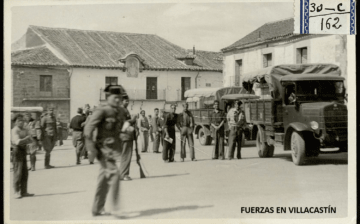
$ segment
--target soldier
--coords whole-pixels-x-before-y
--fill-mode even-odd
[[[73,145],[76,149],[76,163],[77,165],[81,164],[80,159],[80,155],[84,147],[84,144],[83,131],[86,119],[87,118],[83,115],[83,111],[82,108],[78,108],[77,112],[78,114],[74,116],[71,120],[70,124],[70,128],[73,129],[72,135],[72,139]]]
[[[63,128],[61,123],[59,119],[60,119],[60,115],[59,115],[56,123],[57,133],[57,139],[59,142],[59,146],[62,146],[63,144],[62,128]],[[57,145],[56,143],[55,146]]]
[[[243,111],[241,110],[240,105],[242,104],[241,101],[236,100],[235,102],[234,100],[234,107],[229,111],[227,115],[227,119],[230,131],[228,136],[229,140],[229,148],[228,159],[230,160],[234,158],[234,153],[236,145],[237,145],[237,159],[241,159],[241,145],[242,139],[243,127],[245,124],[245,116]]]
[[[215,100],[214,103],[214,110],[210,118],[211,128],[213,129],[212,133],[214,133],[215,144],[214,147],[212,159],[218,159],[219,157],[224,160],[225,159],[224,148],[224,129],[225,115],[223,111],[219,109],[219,101]]]
[[[54,168],[55,167],[50,165],[50,155],[55,145],[57,138],[56,118],[54,116],[54,109],[50,107],[48,110],[47,114],[41,119],[41,127],[43,135],[42,138],[42,146],[44,147],[45,151],[45,160],[44,164],[46,169]]]
[[[130,166],[132,155],[133,147],[133,143],[134,139],[136,142],[135,132],[135,128],[134,126],[136,122],[136,118],[131,118],[131,116],[127,108],[127,107],[129,103],[129,97],[127,96],[123,96],[122,104],[121,106],[121,110],[122,108],[126,117],[124,121],[129,123],[129,127],[123,127],[123,131],[121,132],[120,136],[122,147],[121,159],[120,164],[120,175],[122,180],[129,181],[131,180],[130,175],[129,177]],[[137,157],[138,158],[139,156],[137,146],[135,149]]]
[[[27,119],[27,123],[26,128],[28,129],[33,141],[29,144],[28,145],[29,152],[30,158],[30,162],[31,166],[30,166],[29,170],[34,171],[35,171],[36,157],[36,152],[39,148],[39,139],[41,139],[41,135],[42,135],[41,131],[40,120],[37,113],[31,113],[33,114],[28,114]]]
[[[181,151],[180,155],[182,160],[182,162],[184,162],[184,158],[186,158],[186,140],[188,141],[190,152],[190,156],[192,161],[196,161],[195,157],[194,144],[193,134],[194,126],[194,118],[192,114],[188,109],[188,103],[184,103],[183,106],[183,112],[179,114],[178,121],[180,127],[181,141]]]
[[[159,110],[160,109],[156,108],[154,110],[154,117],[151,122],[152,130],[154,133],[155,134],[153,144],[153,153],[160,153],[159,150],[160,143],[161,139],[161,132],[162,134],[161,126],[159,126],[159,119],[160,119],[158,115],[159,114]]]
[[[172,103],[171,108],[171,112],[165,117],[164,124],[164,131],[165,133],[163,151],[163,158],[164,162],[174,162],[174,156],[176,147],[175,130],[175,125],[176,125],[180,131],[180,129],[178,125],[178,114],[175,113],[176,109],[176,105]],[[170,139],[171,137],[172,141]]]
[[[153,120],[151,115],[148,115],[149,129],[149,133],[150,141],[153,142],[154,142],[154,137],[153,133],[154,135],[153,131],[152,120]]]
[[[161,109],[160,114],[157,125],[158,126],[158,130],[160,138],[161,145],[163,146],[164,136],[164,119],[165,115],[164,114],[164,110],[162,110]]]
[[[140,138],[142,144],[142,148],[141,152],[146,152],[148,151],[149,133],[150,125],[149,127],[149,122],[146,116],[145,115],[145,110],[142,110],[140,113],[140,117],[138,121],[139,124]]]
[[[120,154],[121,148],[120,133],[124,120],[125,114],[122,114],[123,110],[120,110],[119,104],[122,94],[125,92],[121,86],[117,85],[110,85],[103,90],[108,94],[106,105],[98,108],[94,111],[88,122],[85,126],[84,132],[87,150],[88,150],[89,158],[97,157],[100,164],[100,169],[92,212],[93,216],[105,215],[109,215],[112,213],[106,213],[104,209],[106,199],[109,188],[111,189],[113,210],[116,211],[119,194],[119,185],[120,177],[118,168],[116,164],[116,155]],[[97,127],[97,133],[96,142],[93,142],[92,136],[93,132]]]
[[[15,123],[15,127],[11,131],[11,145],[13,149],[13,160],[14,172],[13,185],[15,193],[15,199],[19,199],[23,197],[33,196],[35,194],[30,194],[27,192],[28,174],[27,164],[26,157],[26,145],[32,143],[32,138],[30,134],[26,128],[24,128],[24,122],[23,115],[18,114],[14,116],[13,120]]]
[[[90,105],[89,104],[85,104],[84,110],[84,114],[83,114],[86,118],[87,121],[88,119],[88,118],[92,113],[90,109]],[[83,158],[84,159],[88,159],[88,154],[86,148],[86,146],[84,145],[82,150],[81,155]],[[92,164],[94,163],[90,161],[90,164]]]

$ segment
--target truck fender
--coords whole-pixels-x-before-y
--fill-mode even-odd
[[[290,142],[292,133],[294,130],[299,132],[308,131],[312,131],[311,128],[304,124],[299,122],[295,122],[290,124],[289,125],[286,130],[284,140],[284,151],[291,150],[291,147]]]

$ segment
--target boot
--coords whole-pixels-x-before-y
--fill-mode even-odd
[[[79,165],[81,164],[80,160],[81,154],[80,153],[76,153],[76,164]]]
[[[55,167],[53,166],[51,166],[50,163],[50,154],[46,155],[45,156],[45,169],[50,169]]]

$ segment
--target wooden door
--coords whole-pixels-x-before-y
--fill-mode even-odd
[[[146,92],[146,99],[157,99],[157,77],[147,77]]]

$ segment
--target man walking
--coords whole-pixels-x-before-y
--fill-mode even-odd
[[[224,148],[224,129],[225,115],[223,111],[219,109],[219,101],[215,100],[217,101],[214,101],[214,110],[210,118],[211,128],[213,129],[212,132],[214,135],[215,143],[213,151],[212,159],[218,159],[219,157],[223,160],[225,159]]]
[[[229,128],[230,130],[228,138],[229,140],[229,148],[228,159],[230,160],[234,158],[234,155],[235,147],[237,147],[237,159],[241,159],[241,145],[242,139],[243,127],[245,123],[245,117],[244,112],[240,109],[241,101],[236,100],[235,102],[234,100],[234,107],[228,112],[227,117]]]
[[[160,153],[159,150],[160,143],[161,139],[161,132],[162,134],[161,126],[159,126],[159,110],[160,109],[156,108],[154,110],[154,118],[153,116],[151,124],[152,128],[152,132],[153,131],[155,135],[154,134],[153,149],[153,153]]]
[[[27,192],[28,174],[27,164],[26,157],[27,154],[26,149],[26,145],[32,142],[32,138],[28,131],[24,126],[24,122],[23,115],[18,114],[13,117],[13,122],[15,122],[15,127],[11,131],[11,146],[13,149],[13,168],[14,170],[13,185],[15,193],[15,199],[19,199],[23,197],[33,196],[35,194],[30,194]]]
[[[131,116],[127,108],[129,103],[129,98],[126,94],[126,96],[123,96],[122,102],[121,109],[123,109],[125,116],[125,122],[128,122],[128,125],[125,123],[127,127],[123,127],[124,129],[121,133],[120,135],[122,152],[121,154],[120,169],[120,176],[122,180],[128,181],[132,180],[129,175],[132,155],[133,149],[133,143],[134,139],[136,142],[135,132],[135,128],[134,126],[136,122],[136,118],[131,118]],[[136,151],[137,159],[139,155],[136,147]]]
[[[41,127],[43,135],[42,144],[43,147],[45,151],[45,159],[44,163],[45,169],[50,169],[55,167],[50,165],[50,156],[51,152],[53,149],[57,140],[57,136],[56,119],[54,116],[54,109],[50,107],[48,110],[47,114],[41,119]]]
[[[100,169],[96,191],[92,211],[93,216],[106,215],[112,214],[105,212],[104,208],[108,191],[111,189],[111,195],[113,210],[116,211],[118,207],[119,192],[119,187],[120,177],[118,168],[116,164],[117,154],[120,154],[121,148],[120,133],[124,120],[125,116],[120,109],[119,104],[121,98],[125,91],[120,85],[110,85],[104,90],[108,96],[106,105],[97,108],[93,113],[84,129],[84,133],[86,140],[86,146],[88,150],[89,157],[91,158],[96,156],[98,158],[100,165]],[[93,142],[92,136],[93,132],[97,127],[97,135],[96,142]]]
[[[81,164],[80,159],[81,153],[84,147],[84,144],[83,131],[86,119],[87,118],[83,115],[83,111],[82,108],[78,108],[77,113],[71,120],[70,124],[70,128],[73,129],[72,136],[72,143],[76,150],[76,163],[77,165]]]
[[[149,130],[150,128],[148,120],[146,116],[145,115],[145,110],[142,110],[140,113],[139,123],[140,139],[142,144],[142,148],[141,152],[147,152],[148,150],[149,134]]]
[[[194,118],[192,114],[188,109],[188,103],[184,103],[183,106],[183,112],[179,114],[179,118],[178,120],[180,128],[181,140],[181,151],[180,156],[183,163],[186,156],[186,139],[188,142],[190,152],[190,156],[192,161],[196,161],[195,157],[194,144],[193,134],[194,126]]]
[[[175,113],[176,109],[176,105],[172,103],[171,108],[171,112],[165,117],[164,124],[164,131],[165,133],[163,151],[163,158],[164,162],[174,162],[174,157],[176,146],[175,125],[180,129],[178,125],[178,114]]]

